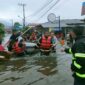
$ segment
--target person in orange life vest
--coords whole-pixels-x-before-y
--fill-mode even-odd
[[[63,47],[65,45],[65,41],[63,36],[60,41],[60,43]]]
[[[7,46],[8,50],[8,51],[12,51],[13,44],[14,44],[16,40],[21,34],[21,32],[16,32],[18,31],[14,29],[12,32],[12,35],[11,35],[9,40],[6,42],[5,46]]]
[[[25,54],[25,50],[26,46],[25,46],[23,38],[22,41],[21,39],[19,43],[17,38],[16,41],[14,45],[13,46],[13,52],[16,53],[16,54],[21,56]]]
[[[49,32],[45,32],[45,33],[39,40],[39,41],[38,45],[41,49],[48,50],[52,47],[52,40],[50,34],[49,36]]]
[[[5,59],[9,59],[11,57],[12,53],[13,52],[6,51],[3,45],[2,46],[2,41],[0,41],[0,56],[4,56]]]
[[[50,34],[52,39],[53,49],[52,47],[53,52],[56,52],[56,47],[58,43],[58,41],[57,37],[56,37],[54,32],[51,32]]]
[[[12,52],[6,51],[3,45],[2,46],[2,41],[0,41],[0,52],[5,52],[9,54],[12,54]]]
[[[30,37],[30,40],[33,41],[35,41],[37,39],[36,34],[34,31]]]
[[[0,41],[0,52],[5,50],[4,46],[2,46],[2,41]]]

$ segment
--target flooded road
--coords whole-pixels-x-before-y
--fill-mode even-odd
[[[59,46],[58,45],[57,52],[58,53],[53,53],[49,56],[44,56],[43,54],[41,57],[39,53],[37,53],[33,55],[28,55],[21,57],[16,57],[10,59],[12,60],[5,62],[0,62],[0,85],[73,85],[73,78],[71,76],[72,74],[70,69],[71,59],[71,55],[68,55],[64,53],[62,53],[59,51],[61,47]]]

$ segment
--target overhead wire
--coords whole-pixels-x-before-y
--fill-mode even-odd
[[[45,12],[44,13],[44,14],[39,17],[36,21],[40,20],[40,19],[46,15],[54,6],[58,4],[61,0],[57,0],[53,5],[49,7],[49,9]]]
[[[59,4],[59,6],[57,7],[56,9],[59,10],[60,7],[62,6],[62,3],[64,2],[64,3],[68,2],[69,0],[58,0],[42,15],[37,20],[32,20],[34,22],[40,21],[42,17],[43,18],[49,11],[52,10],[53,7],[55,7],[60,1],[64,1],[62,3]],[[64,5],[64,4],[63,4]],[[57,8],[58,8],[58,9]]]
[[[39,17],[36,21],[40,21],[42,17],[43,18],[53,7],[55,7],[57,4],[60,0],[58,0],[58,2],[56,0],[56,3],[49,8],[44,14]],[[64,3],[70,1],[68,0],[62,0],[64,1],[56,8],[59,8],[56,10],[60,10],[59,9],[62,5],[63,2],[64,2]],[[63,4],[63,5],[64,5],[65,4]]]
[[[62,0],[62,3],[60,3],[60,5],[57,8],[58,11],[61,6],[64,6],[67,2],[71,0]],[[65,4],[63,4],[64,2]],[[63,4],[63,5],[62,5]]]
[[[55,0],[48,0],[42,7],[32,14],[27,17],[31,17],[34,16],[38,14],[42,11]]]

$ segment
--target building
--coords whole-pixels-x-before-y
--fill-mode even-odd
[[[59,21],[58,20],[52,23],[53,22],[49,22],[43,23],[41,24],[43,28],[48,28],[52,31],[60,31],[61,30],[65,33],[63,34],[67,34],[67,32],[71,30],[75,25],[78,25],[85,26],[84,23],[85,22],[79,19],[66,19],[64,20],[60,20],[60,27],[59,25]]]

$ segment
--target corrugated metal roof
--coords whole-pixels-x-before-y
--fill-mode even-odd
[[[79,24],[84,23],[84,22],[78,19],[67,19],[65,20],[61,20],[60,23],[61,27],[67,27],[69,23],[70,24],[74,24],[79,23]],[[53,27],[51,28],[59,27],[59,21],[58,20],[56,21],[52,23],[53,22],[48,22],[41,24],[43,27]]]

